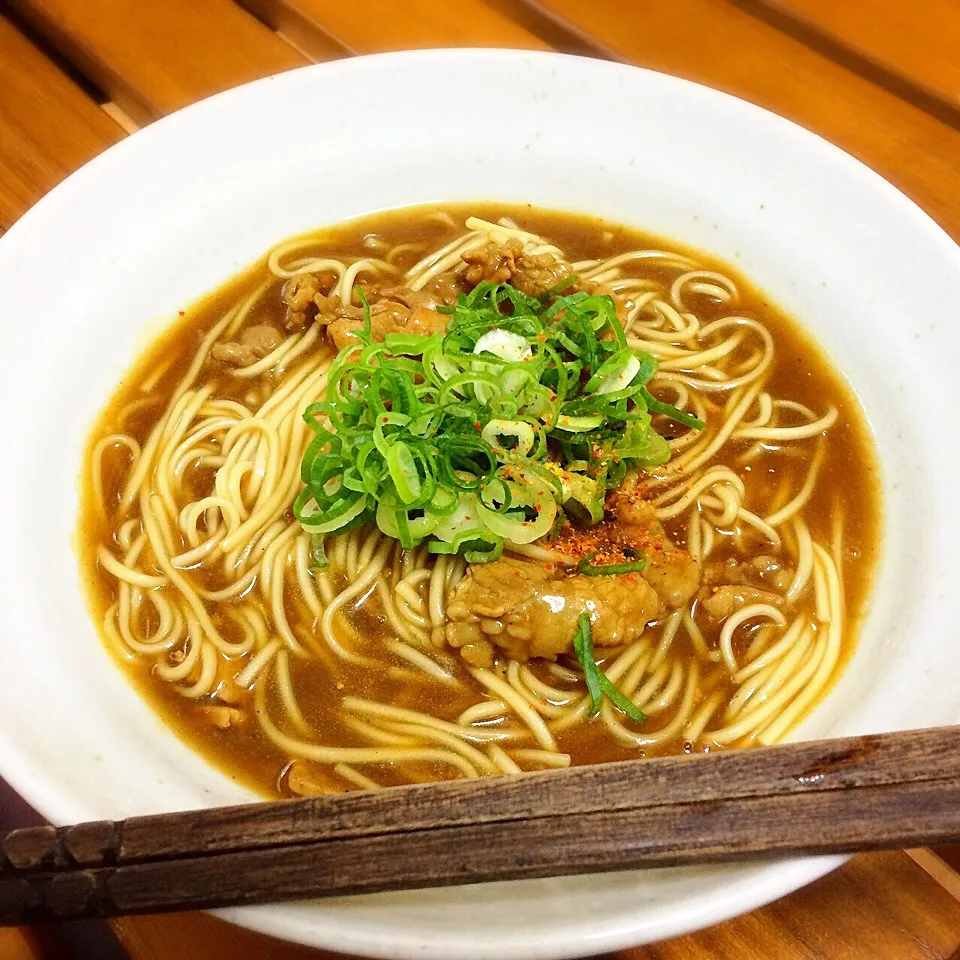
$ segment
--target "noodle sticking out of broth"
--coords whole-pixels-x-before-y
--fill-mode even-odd
[[[778,742],[825,694],[849,652],[878,521],[868,448],[842,384],[814,358],[800,375],[795,335],[736,278],[689,253],[628,245],[637,235],[527,210],[482,219],[451,209],[403,211],[349,226],[362,241],[308,235],[279,244],[242,281],[211,302],[133,376],[94,431],[83,517],[85,553],[107,642],[175,726],[264,791],[303,794],[453,777],[489,775],[626,757]]]

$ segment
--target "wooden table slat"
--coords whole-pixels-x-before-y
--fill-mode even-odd
[[[0,229],[8,228],[24,211],[68,174],[124,135],[120,127],[108,117],[96,102],[57,67],[8,20],[0,14]]]
[[[960,904],[902,851],[859,855],[836,872],[767,907],[688,936],[616,954],[617,960],[950,960],[960,945]]]
[[[901,0],[860,0],[844,2],[833,0],[752,0],[795,22],[798,27],[814,30],[874,65],[955,109],[960,108],[960,58],[956,55],[960,45],[960,5],[954,0],[923,0],[922,5],[912,5]]]
[[[704,83],[764,106],[813,130],[867,163],[906,192],[957,238],[960,234],[960,132],[737,6],[729,0],[677,0],[624,5],[618,0],[527,0],[624,60]]]
[[[11,7],[31,23],[55,47],[138,123],[145,123],[206,96],[256,78],[306,64],[304,56],[231,0],[159,0],[152,2],[114,0],[9,0]]]
[[[5,960],[66,960],[62,956],[58,956],[47,946],[39,941],[35,933],[27,928],[0,929],[0,956]]]
[[[332,37],[352,53],[364,54],[396,50],[451,46],[549,49],[545,41],[499,10],[481,0],[406,0],[402,3],[385,3],[379,0],[239,0],[260,18],[288,36],[303,49],[313,55],[316,44],[326,42]]]

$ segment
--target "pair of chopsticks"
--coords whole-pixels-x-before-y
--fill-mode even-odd
[[[304,898],[793,854],[840,853],[960,842],[960,726],[699,755],[630,761],[504,777],[454,781],[83,824],[15,830],[0,840],[0,924],[217,907]]]

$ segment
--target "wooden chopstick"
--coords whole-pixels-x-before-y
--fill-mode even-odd
[[[84,824],[13,831],[0,840],[0,924],[261,903],[280,900],[801,853],[833,853],[960,842],[960,726],[702,755],[631,761],[506,777],[464,780]]]

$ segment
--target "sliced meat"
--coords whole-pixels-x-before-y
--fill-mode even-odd
[[[381,299],[370,305],[371,333],[374,340],[382,342],[388,333],[403,333],[429,335],[446,330],[448,317],[431,306],[421,305],[412,308],[396,300]],[[362,330],[364,323],[363,310],[352,306],[338,307],[332,320],[327,323],[327,333],[339,350],[356,340],[352,335],[355,330]],[[321,323],[327,315],[321,311]]]
[[[415,291],[403,286],[393,286],[366,292],[371,303],[376,299],[395,302],[404,305],[412,310],[419,307],[435,308],[441,301],[432,293],[425,290]],[[452,302],[456,300],[455,295]]]
[[[536,657],[551,659],[573,651],[573,638],[581,613],[588,613],[592,623],[594,645],[614,647],[630,643],[641,635],[647,623],[661,613],[662,605],[652,587],[637,574],[594,577],[567,572],[561,567],[506,556],[492,563],[473,564],[456,588],[447,609],[446,640],[453,647],[466,647],[492,642],[514,659],[525,660]]]
[[[331,792],[330,785],[312,769],[310,763],[295,758],[290,764],[287,770],[286,783],[291,792],[298,796],[313,796]]]
[[[779,607],[783,605],[784,599],[781,594],[748,586],[738,585],[726,585],[719,587],[705,588],[705,595],[699,604],[712,619],[723,620],[748,604],[767,604]]]
[[[247,714],[243,711],[232,707],[215,705],[201,706],[201,713],[217,728],[225,730],[232,727],[241,726],[247,722]]]
[[[463,253],[461,258],[467,266],[463,277],[472,288],[482,282],[501,283],[511,281],[517,269],[517,260],[522,256],[523,245],[518,239],[511,239],[503,244],[489,243],[480,248]]]
[[[237,341],[228,341],[215,344],[211,350],[211,356],[215,359],[239,367],[250,366],[266,356],[282,344],[284,336],[273,326],[266,324],[257,324],[242,331]]]
[[[788,589],[794,577],[794,570],[785,564],[782,559],[773,556],[763,555],[746,560],[736,558],[730,558],[723,565],[712,567],[707,582],[712,585],[742,585],[783,592]]]
[[[666,606],[675,609],[685,604],[696,592],[700,583],[700,567],[686,551],[673,544],[656,518],[653,505],[636,496],[626,492],[612,497],[608,504],[624,539],[646,554],[647,565],[642,574]]]
[[[550,254],[533,255],[524,252],[523,245],[518,239],[511,239],[502,244],[490,243],[480,248],[464,253],[461,258],[468,265],[462,277],[471,288],[485,280],[496,283],[508,282],[514,287],[531,296],[538,296],[558,286],[563,281],[574,276],[573,268],[567,263]]]
[[[785,604],[784,594],[793,580],[794,571],[777,557],[764,555],[746,560],[731,557],[724,563],[710,567],[700,595],[700,605],[706,614],[717,621],[722,620],[749,604],[760,603],[779,607]]]
[[[281,297],[287,308],[284,324],[287,331],[295,331],[303,329],[317,315],[317,305],[313,300],[321,291],[322,285],[318,275],[306,273],[295,276],[285,283],[281,292]]]
[[[423,292],[429,295],[435,303],[449,306],[455,304],[462,289],[457,277],[449,273],[442,273],[430,280],[423,288]]]
[[[580,614],[587,611],[592,618],[594,643],[597,647],[626,645],[639,637],[649,621],[659,618],[667,610],[684,606],[696,593],[700,584],[700,568],[688,553],[672,543],[656,518],[653,506],[641,498],[629,484],[607,500],[607,519],[592,528],[578,529],[568,524],[552,548],[557,552],[557,564],[547,564],[509,557],[487,564],[472,564],[448,604],[447,643],[462,650],[469,663],[490,658],[493,644],[521,661],[535,656],[553,659],[574,649],[572,643]],[[643,554],[648,562],[641,573],[591,576],[574,572],[577,563],[588,556],[596,566],[622,564]]]
[[[640,496],[629,483],[606,499],[606,520],[592,527],[580,528],[567,524],[551,547],[566,565],[574,566],[590,555],[594,565],[623,564],[642,555],[647,561],[641,576],[653,588],[665,607],[674,609],[684,605],[697,591],[700,585],[700,567],[686,551],[676,546],[669,538],[656,517],[654,507]]]

